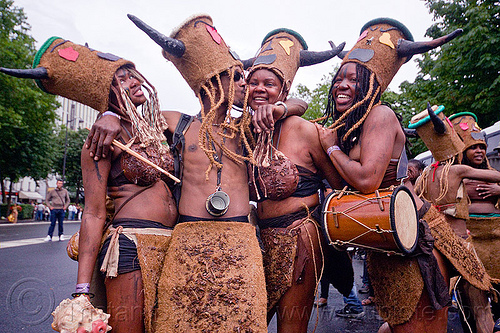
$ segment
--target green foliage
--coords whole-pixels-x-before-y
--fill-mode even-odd
[[[65,169],[65,186],[71,194],[76,193],[77,198],[75,199],[78,204],[78,194],[83,190],[83,184],[81,166],[81,158],[80,158],[83,145],[89,131],[85,129],[81,129],[77,131],[67,131],[67,138],[66,160]],[[55,158],[56,162],[55,167],[56,172],[61,175],[63,174],[63,170],[66,133],[65,126],[59,132],[56,140],[57,150],[55,154]]]
[[[486,127],[499,120],[500,88],[500,6],[498,1],[488,0],[479,1],[475,0],[426,0],[426,4],[437,22],[428,29],[426,35],[433,38],[437,38],[461,27],[464,33],[452,41],[435,50],[431,51],[418,61],[420,71],[414,83],[406,87],[405,95],[416,103],[413,106],[423,110],[428,99],[433,104],[443,104],[447,115],[467,111],[475,113],[478,117],[480,127]]]
[[[331,72],[323,76],[321,80],[312,91],[307,87],[299,83],[296,87],[296,92],[290,95],[296,98],[300,98],[308,103],[308,108],[302,118],[309,120],[313,120],[322,117],[325,110],[327,106],[329,90],[334,75],[337,71],[338,67]]]
[[[13,181],[25,176],[30,176],[35,179],[45,178],[52,170],[54,149],[54,130],[56,115],[54,111],[58,105],[54,96],[42,92],[32,80],[20,79],[0,74],[0,182],[7,178]],[[30,68],[35,52],[35,41],[28,33],[30,28],[23,10],[14,6],[12,0],[0,0],[0,66],[10,68]]]

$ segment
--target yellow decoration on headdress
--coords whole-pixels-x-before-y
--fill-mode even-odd
[[[294,45],[293,41],[289,40],[283,40],[279,42],[279,43],[283,49],[284,49],[288,56],[290,55],[290,48]]]
[[[388,32],[384,32],[379,39],[380,43],[387,45],[393,49],[395,49],[395,47],[390,38],[391,38],[390,34]]]

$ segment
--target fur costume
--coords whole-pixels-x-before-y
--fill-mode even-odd
[[[162,272],[158,286],[163,292],[158,295],[158,310],[154,328],[156,332],[267,332],[265,279],[262,263],[262,256],[254,227],[248,223],[234,222],[204,221],[202,222],[185,222],[177,224],[174,229],[170,246],[165,259],[169,267]]]

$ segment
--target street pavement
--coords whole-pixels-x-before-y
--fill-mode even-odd
[[[54,332],[50,326],[52,319],[51,313],[63,299],[70,298],[76,282],[77,268],[77,263],[68,257],[66,251],[67,240],[59,242],[55,236],[53,242],[43,242],[50,222],[21,221],[15,225],[0,222],[0,332]],[[358,319],[348,319],[335,316],[335,311],[344,307],[342,296],[330,285],[328,306],[313,310],[308,327],[308,332],[324,333],[376,333],[382,322],[373,305],[364,307],[365,316]],[[357,288],[361,288],[362,261],[356,258],[353,263]],[[80,221],[65,221],[65,235],[69,237],[78,230],[80,225]],[[272,318],[267,332],[272,333],[276,332],[276,318]],[[357,294],[361,300],[366,298],[366,294]],[[448,328],[448,332],[462,332]]]

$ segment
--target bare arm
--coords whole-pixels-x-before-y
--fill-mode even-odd
[[[254,127],[254,132],[259,133],[263,131],[268,132],[274,128],[274,123],[278,120],[284,115],[285,111],[285,107],[281,105],[269,104],[260,106],[256,109],[252,118],[252,123]],[[301,116],[304,114],[308,107],[307,103],[299,99],[293,98],[289,98],[284,102],[286,105],[288,110],[287,117],[292,115]]]
[[[372,193],[380,186],[394,150],[397,133],[401,128],[392,110],[384,106],[378,106],[373,109],[365,121],[360,140],[360,147],[359,160],[354,160],[340,150],[334,150],[330,152],[330,159],[333,164],[343,179],[356,189],[364,193]],[[336,134],[333,130],[328,130],[316,124],[322,146],[325,151],[330,147],[339,143]]]
[[[465,178],[486,181],[484,182],[499,183],[500,181],[500,174],[497,170],[481,169],[474,168],[466,165],[454,165],[453,168],[461,179]]]
[[[80,230],[78,272],[77,283],[90,283],[95,263],[97,258],[106,217],[106,211],[105,202],[107,187],[107,183],[110,167],[110,157],[95,162],[90,155],[88,149],[84,148],[81,154],[81,161],[84,187],[86,192],[86,203],[81,225]]]
[[[89,151],[89,155],[97,161],[102,158],[106,158],[108,156],[109,152],[113,150],[112,141],[117,138],[121,131],[120,121],[117,117],[110,115],[105,115],[96,121],[93,125],[89,133],[85,142],[84,148]],[[166,118],[169,125],[168,131],[173,132],[180,116],[180,112],[168,111],[162,111],[162,115]]]

